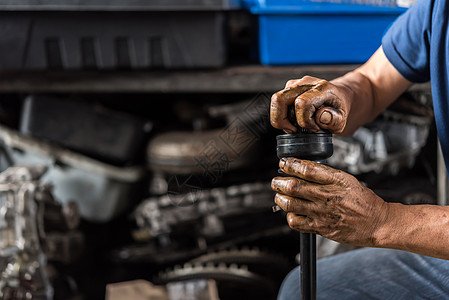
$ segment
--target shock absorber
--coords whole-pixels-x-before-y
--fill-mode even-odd
[[[297,125],[294,108],[292,106],[289,110],[288,117],[289,121],[297,126],[298,129],[296,134],[285,134],[277,136],[277,155],[279,159],[287,157],[292,157],[315,161],[319,163],[325,163],[326,159],[333,155],[332,134],[324,131],[312,132],[308,129],[302,128]],[[300,256],[301,276],[300,280],[301,284],[301,300],[315,300],[317,296],[316,291],[316,234],[300,232]]]

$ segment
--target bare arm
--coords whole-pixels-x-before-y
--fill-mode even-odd
[[[384,224],[376,230],[376,247],[389,248],[403,250],[420,254],[449,260],[449,207],[445,206],[427,205],[404,205],[396,203],[389,203],[388,216]]]
[[[349,113],[346,127],[343,133],[345,135],[351,134],[359,127],[371,121],[382,112],[413,84],[402,76],[387,59],[381,46],[366,63],[357,69],[343,76],[330,82],[335,84],[344,86],[351,91],[350,96],[351,108]]]
[[[316,131],[322,128],[338,134],[350,135],[360,126],[372,120],[413,84],[404,78],[389,62],[381,48],[379,48],[371,58],[363,65],[357,69],[345,75],[330,82],[320,79],[307,76],[301,79],[288,81],[284,90],[279,91],[272,96],[271,111],[271,123],[276,128],[282,129],[287,132],[295,132],[296,128],[287,120],[287,107],[294,103],[297,121],[300,126]]]

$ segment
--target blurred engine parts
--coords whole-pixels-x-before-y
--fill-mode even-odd
[[[41,178],[46,171],[45,167],[40,166],[26,167],[17,166],[9,168],[0,175],[0,267],[1,271],[0,290],[1,299],[7,300],[34,299],[53,299],[53,289],[50,283],[50,276],[47,271],[47,261],[69,263],[77,259],[81,253],[84,241],[81,233],[73,230],[78,226],[79,220],[76,207],[73,203],[66,206],[62,206],[54,200],[51,194],[51,187],[40,182]]]
[[[410,205],[423,204],[437,204],[437,192],[435,186],[431,184],[430,179],[425,177],[421,178],[408,176],[403,178],[389,178],[386,182],[382,182],[379,184],[374,184],[370,186],[381,198],[388,202],[397,202]]]
[[[80,217],[77,205],[73,202],[69,202],[65,204],[58,203],[53,197],[51,191],[53,186],[43,185],[43,188],[36,194],[36,198],[38,205],[38,220],[40,223],[40,237],[43,241],[43,249],[48,261],[67,265],[76,261],[81,255],[84,249],[84,236],[80,231],[76,230],[80,222]]]
[[[108,284],[106,287],[106,300],[126,300],[130,299],[135,300],[219,300],[216,284],[214,280],[197,279],[193,280],[170,282],[166,286],[158,285],[154,285],[150,282],[145,280],[137,280]]]
[[[253,142],[254,137],[246,131],[236,128],[231,132],[226,132],[225,129],[210,130],[199,132],[170,132],[161,134],[152,139],[148,147],[147,153],[151,170],[155,172],[161,172],[171,174],[198,174],[220,172],[236,169],[249,164],[255,157],[255,152],[257,144]],[[239,148],[233,148],[231,144],[226,142],[231,138]]]
[[[53,290],[50,284],[45,270],[46,260],[39,238],[40,231],[37,213],[37,204],[35,200],[35,192],[41,187],[38,181],[44,172],[46,168],[39,168],[30,169],[23,167],[14,167],[0,174],[0,195],[1,199],[0,230],[1,235],[0,244],[1,273],[0,288],[0,295],[2,299],[14,300],[23,299],[53,299]]]
[[[227,125],[237,121],[241,124],[251,127],[251,130],[262,133],[266,131],[270,126],[269,116],[271,95],[263,93],[260,93],[251,99],[228,104],[214,105],[209,106],[207,110],[209,115],[214,118],[223,118],[227,121]]]
[[[167,284],[168,299],[171,300],[220,300],[218,294],[216,284],[214,280],[196,279],[198,280],[192,280],[173,282]]]
[[[272,214],[273,193],[268,183],[250,183],[223,188],[203,189],[192,186],[192,190],[182,193],[170,193],[157,197],[152,197],[142,202],[134,211],[134,216],[137,227],[133,235],[138,244],[121,249],[116,254],[118,260],[135,262],[144,261],[155,262],[160,264],[189,259],[210,250],[233,246],[267,237],[285,234],[289,234],[289,227],[285,224],[282,214]]]
[[[25,99],[22,111],[20,130],[23,134],[48,141],[108,163],[119,165],[132,164],[141,159],[148,134],[151,130],[152,124],[136,117],[110,110],[97,106],[88,105],[84,103],[58,97],[53,97],[42,95],[31,95]]]
[[[228,266],[235,264],[243,266],[250,271],[258,274],[263,277],[268,278],[274,282],[279,281],[279,283],[283,280],[285,275],[291,268],[291,263],[283,256],[277,253],[265,250],[261,250],[257,247],[250,247],[244,246],[239,248],[235,247],[206,253],[189,261],[190,265],[196,265],[200,264],[205,265],[217,265],[224,264]]]
[[[416,158],[422,148],[426,143],[432,118],[428,116],[423,116],[413,115],[391,111],[386,111],[376,120],[360,128],[350,137],[345,138],[337,137],[334,138],[334,153],[332,157],[328,159],[328,163],[332,166],[349,172],[355,175],[371,172],[379,173],[383,172],[388,174],[395,175],[404,167],[409,168],[413,167]]]
[[[193,126],[196,130],[189,132],[168,132],[155,137],[149,144],[147,155],[150,167],[154,174],[150,189],[153,196],[145,200],[135,209],[134,216],[137,228],[133,233],[136,244],[121,249],[114,255],[123,262],[152,262],[160,265],[183,263],[161,273],[155,279],[157,283],[167,284],[167,288],[176,288],[181,290],[193,280],[212,280],[216,283],[220,299],[244,298],[253,299],[259,298],[270,299],[274,298],[280,283],[293,265],[275,252],[266,252],[254,249],[236,247],[250,243],[255,243],[290,234],[290,228],[286,225],[282,214],[273,214],[271,208],[274,195],[267,180],[268,172],[262,171],[265,163],[272,164],[271,153],[265,153],[264,141],[269,129],[269,98],[262,94],[250,100],[209,106],[206,113],[213,120],[223,120],[222,128],[208,128],[202,125],[213,122],[201,122]],[[253,174],[247,170],[248,165],[257,174]],[[263,160],[267,154],[271,157]]]
[[[111,283],[106,285],[106,295],[105,300],[166,300],[170,300],[167,293],[166,289],[162,286],[154,286],[151,282],[144,280],[134,280],[128,281],[115,283]]]
[[[189,174],[203,174],[209,177],[214,184],[223,173],[247,166],[261,156],[261,140],[268,130],[269,122],[267,118],[269,110],[269,99],[263,93],[252,99],[229,104],[217,105],[208,107],[207,114],[211,119],[224,121],[225,127],[206,129],[202,124],[207,123],[198,119],[192,120],[197,131],[176,131],[161,134],[152,139],[147,149],[147,157],[151,170],[157,173],[184,175]]]
[[[236,294],[243,298],[258,299],[256,298],[269,299],[274,298],[277,292],[277,287],[292,267],[288,260],[277,254],[260,250],[256,248],[243,247],[217,251],[208,253],[191,260],[182,266],[179,265],[160,273],[156,280],[165,283],[177,283],[186,280],[200,279],[207,280],[213,279],[217,286],[220,299],[232,299]]]
[[[63,203],[74,201],[78,205],[81,217],[94,222],[105,222],[124,211],[128,206],[141,197],[139,186],[145,175],[144,167],[118,167],[106,164],[85,156],[49,143],[44,142],[25,136],[0,125],[0,140],[3,144],[6,155],[1,156],[0,165],[3,170],[12,163],[24,165],[35,164],[47,166],[48,170],[42,177],[43,182],[51,183],[54,187],[53,193],[57,199]]]
[[[193,189],[187,194],[169,194],[153,198],[146,200],[135,209],[135,219],[138,226],[147,231],[150,237],[155,238],[162,236],[167,235],[172,231],[172,227],[182,223],[186,223],[203,220],[203,225],[200,231],[207,236],[221,236],[224,232],[224,228],[220,218],[228,215],[239,214],[245,211],[267,208],[272,204],[272,198],[273,194],[269,189],[268,183],[253,183],[237,186],[233,186],[226,188],[216,188],[208,190]]]
[[[229,265],[223,264],[216,265],[212,264],[204,265],[197,264],[197,265],[186,264],[182,267],[177,267],[174,269],[161,274],[160,278],[165,281],[170,282],[174,282],[179,285],[179,282],[186,280],[195,280],[208,279],[212,278],[222,284],[226,284],[226,288],[221,288],[218,293],[221,299],[225,300],[231,298],[221,295],[224,293],[236,292],[236,290],[240,290],[239,294],[243,299],[247,299],[248,293],[252,295],[255,294],[264,299],[271,299],[276,292],[276,288],[273,282],[255,273],[248,271],[247,267],[234,264]],[[229,287],[234,284],[234,288]],[[236,284],[238,288],[235,287]]]

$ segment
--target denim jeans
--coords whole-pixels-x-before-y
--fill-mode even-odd
[[[449,261],[415,254],[397,250],[369,248],[364,248],[317,260],[317,299],[346,299],[352,300],[375,299],[383,300],[440,299],[449,299]],[[278,295],[278,300],[289,300],[300,299],[300,276],[299,268],[295,268],[285,278]]]

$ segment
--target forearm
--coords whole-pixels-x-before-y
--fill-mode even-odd
[[[380,112],[378,112],[374,109],[375,105],[375,99],[372,84],[368,78],[357,69],[349,73],[332,81],[335,85],[345,87],[348,92],[346,95],[351,105],[345,128],[341,136],[347,136],[352,135],[359,127],[373,120]]]
[[[404,78],[391,64],[386,57],[382,49],[380,47],[373,56],[363,65],[357,69],[343,76],[332,81],[335,85],[344,87],[351,108],[349,112],[347,123],[342,135],[351,135],[356,129],[372,120],[383,111],[405,91],[413,84]]]
[[[449,259],[449,207],[430,205],[404,205],[396,203],[389,203],[388,215],[383,225],[379,226],[375,233],[375,247],[396,249],[444,259]]]

